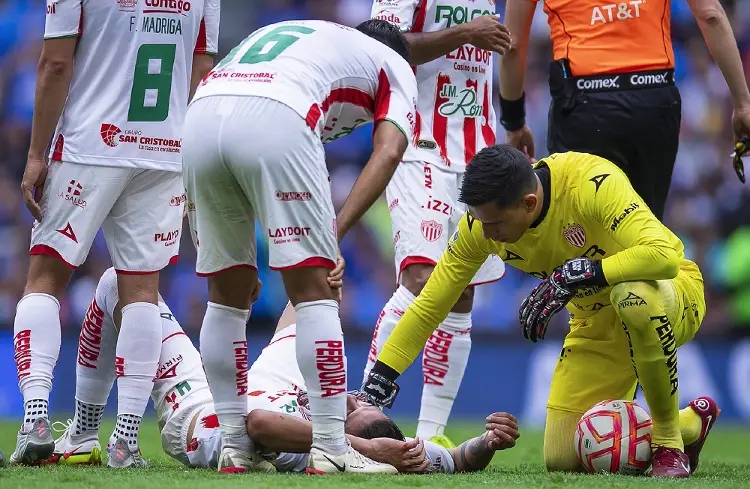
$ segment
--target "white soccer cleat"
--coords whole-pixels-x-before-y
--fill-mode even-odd
[[[377,462],[365,456],[350,446],[347,452],[337,456],[329,454],[315,447],[311,449],[308,461],[308,466],[305,473],[319,475],[335,473],[381,473],[394,474],[398,472],[396,468],[388,464]]]
[[[224,446],[221,451],[218,463],[218,472],[228,474],[254,472],[271,473],[275,473],[276,470],[272,463],[268,462],[255,451],[248,452],[229,446]]]
[[[148,465],[141,455],[140,449],[135,451],[131,450],[127,442],[123,438],[118,438],[114,444],[108,444],[107,449],[108,458],[107,465],[111,468],[144,468]]]
[[[72,420],[68,419],[67,423],[59,422],[52,423],[52,429],[55,431],[62,431],[62,435],[55,440],[55,444],[54,453],[50,461],[61,464],[74,465],[83,464],[100,465],[102,460],[101,453],[101,446],[96,432],[77,435],[71,434]],[[58,426],[62,427],[60,430]]]
[[[44,418],[38,418],[33,424],[30,430],[25,433],[20,429],[17,435],[17,444],[15,450],[11,455],[9,460],[11,464],[36,465],[46,462],[54,453],[55,443],[49,423],[48,419]]]

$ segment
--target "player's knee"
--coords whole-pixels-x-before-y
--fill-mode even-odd
[[[265,414],[262,410],[255,409],[249,412],[246,418],[246,425],[248,434],[253,441],[257,443],[261,443],[265,435],[267,426],[266,425],[267,420]]]
[[[580,472],[582,469],[579,460],[575,453],[563,455],[557,453],[553,455],[549,455],[545,453],[544,459],[546,470],[549,472]]]
[[[418,296],[426,284],[435,266],[428,264],[413,264],[406,267],[402,272],[402,283],[414,296]]]
[[[293,305],[305,302],[312,302],[322,300],[333,300],[335,296],[334,293],[328,284],[329,269],[320,267],[304,267],[292,269],[284,270],[281,273],[287,295]]]
[[[236,267],[208,277],[208,289],[209,301],[219,304],[240,309],[249,309],[251,305],[253,292],[257,283],[257,270],[247,267]]]
[[[624,282],[614,285],[610,292],[610,298],[611,302],[622,322],[630,326],[637,327],[649,314],[648,304],[654,304],[659,301],[658,287],[655,281],[633,281],[631,282]]]
[[[29,271],[24,295],[31,293],[37,293],[48,294],[60,298],[64,293],[71,276],[72,272],[65,263],[56,257],[45,255],[30,255]]]

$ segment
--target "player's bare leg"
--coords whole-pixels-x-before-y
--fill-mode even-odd
[[[61,260],[55,257],[44,255],[31,255],[28,276],[23,298],[18,302],[14,325],[14,354],[17,370],[20,390],[24,400],[24,419],[18,434],[16,449],[10,458],[10,463],[34,464],[47,459],[52,455],[54,448],[54,441],[48,419],[48,408],[49,394],[52,387],[53,371],[59,355],[61,341],[60,310],[59,297],[63,295],[71,276],[71,269]]]
[[[449,314],[432,335],[424,348],[422,368],[424,384],[417,430],[417,437],[428,440],[448,448],[454,447],[453,443],[443,434],[465,371],[471,348],[471,313],[473,302],[473,288],[467,288]],[[404,269],[401,276],[402,283],[385,306],[377,323],[365,373],[365,379],[377,356],[403,313],[419,294],[426,283],[434,267],[429,264],[411,264]]]
[[[296,314],[296,353],[298,364],[306,385],[312,418],[313,436],[308,468],[308,473],[319,474],[337,472],[395,472],[394,468],[386,464],[380,464],[366,460],[347,443],[344,431],[344,424],[346,416],[346,360],[343,335],[335,292],[328,285],[329,268],[320,267],[284,268],[281,272],[285,287]]]
[[[161,344],[161,319],[158,305],[158,272],[145,274],[139,273],[118,272],[117,278],[120,301],[119,308],[121,314],[119,335],[117,339],[115,362],[118,388],[118,412],[116,425],[108,444],[108,466],[117,468],[145,466],[145,462],[140,455],[138,440],[139,427],[151,394],[153,379],[157,371]]]
[[[258,456],[246,431],[247,403],[247,371],[249,367],[246,334],[246,324],[249,318],[251,306],[258,282],[257,269],[248,265],[222,271],[208,277],[209,300],[200,333],[200,349],[207,378],[212,392],[223,439],[223,444],[218,466],[219,473],[240,473],[252,471],[272,472],[274,468]]]

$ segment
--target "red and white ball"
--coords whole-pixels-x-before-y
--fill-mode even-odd
[[[596,404],[584,414],[578,424],[574,437],[575,449],[582,465],[587,472],[617,473],[627,475],[641,475],[649,468],[651,461],[651,444],[652,422],[650,415],[639,405],[635,402],[620,400],[608,400]]]

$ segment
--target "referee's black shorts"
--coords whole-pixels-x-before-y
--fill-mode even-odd
[[[603,157],[618,165],[628,176],[634,188],[660,220],[662,219],[678,148],[681,117],[681,98],[673,79],[673,72],[669,70],[650,72],[574,78],[561,76],[560,62],[553,62],[550,83],[552,102],[549,113],[548,152],[553,153],[570,151],[585,152]]]

